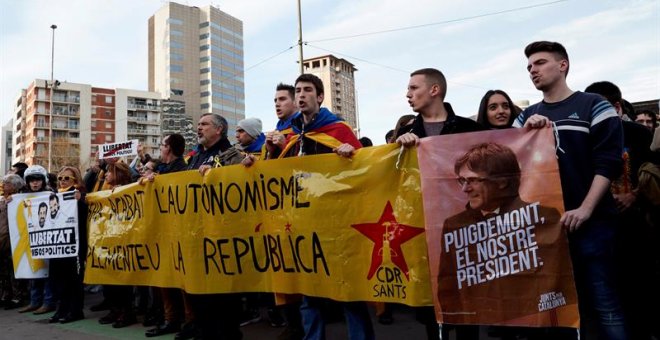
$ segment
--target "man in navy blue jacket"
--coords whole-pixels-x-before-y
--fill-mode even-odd
[[[566,78],[569,68],[569,60],[565,48],[557,42],[538,41],[530,44],[524,49],[528,60],[527,70],[535,87],[543,93],[543,101],[530,106],[519,115],[514,123],[514,127],[541,128],[555,125],[557,130],[557,151],[564,203],[566,211],[560,221],[568,230],[577,291],[580,299],[581,314],[589,310],[594,311],[601,336],[608,339],[627,339],[624,318],[618,293],[615,286],[612,250],[617,217],[615,202],[609,190],[611,181],[620,175],[622,166],[623,134],[620,120],[612,105],[599,95],[574,91],[567,86]]]

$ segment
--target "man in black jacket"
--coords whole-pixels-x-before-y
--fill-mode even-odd
[[[442,135],[466,132],[480,131],[485,129],[479,123],[467,118],[456,116],[450,104],[444,102],[447,89],[447,85],[445,77],[438,69],[426,68],[412,72],[406,97],[413,111],[419,114],[410,126],[400,129],[396,142],[407,147],[419,144],[419,138],[437,135]]]
[[[240,294],[227,293],[229,294],[187,294],[185,298],[189,298],[194,316],[193,327],[185,324],[183,328],[175,337],[176,340],[195,338],[210,339],[241,339],[240,323],[237,311],[241,310]],[[206,113],[201,116],[197,126],[199,144],[195,153],[189,161],[188,169],[197,169],[203,175],[212,168],[240,163],[243,157],[232,148],[227,136],[228,123],[220,114]]]
[[[413,123],[399,130],[396,141],[398,144],[409,147],[418,145],[420,138],[431,136],[479,131],[484,129],[479,123],[467,118],[456,116],[450,104],[444,102],[447,89],[446,79],[440,70],[429,68],[424,68],[411,73],[406,97],[413,111],[419,113]],[[439,329],[435,319],[435,314],[432,307],[420,307],[417,311],[418,320],[425,324],[428,339],[439,339]],[[456,326],[458,340],[478,339],[478,326]],[[447,327],[443,327],[443,338],[448,338]]]

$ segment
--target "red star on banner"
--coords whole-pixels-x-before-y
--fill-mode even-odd
[[[353,224],[352,227],[356,229],[361,233],[375,243],[374,247],[372,251],[372,258],[370,267],[367,278],[371,279],[383,262],[384,242],[389,240],[389,250],[392,263],[402,270],[409,281],[409,276],[408,269],[401,247],[403,243],[424,232],[424,229],[401,224],[399,224],[393,214],[393,210],[390,202],[388,201],[378,222],[374,223]]]

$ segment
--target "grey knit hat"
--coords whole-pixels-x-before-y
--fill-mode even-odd
[[[238,122],[238,128],[242,129],[251,136],[256,139],[262,132],[262,123],[260,119],[256,118],[248,118]]]

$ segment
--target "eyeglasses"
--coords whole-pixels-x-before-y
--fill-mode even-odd
[[[74,177],[66,176],[59,176],[57,177],[58,181],[67,181],[76,179]]]
[[[481,183],[487,180],[487,178],[481,177],[458,177],[457,180],[460,186],[462,187],[466,185],[472,185],[476,183]]]

